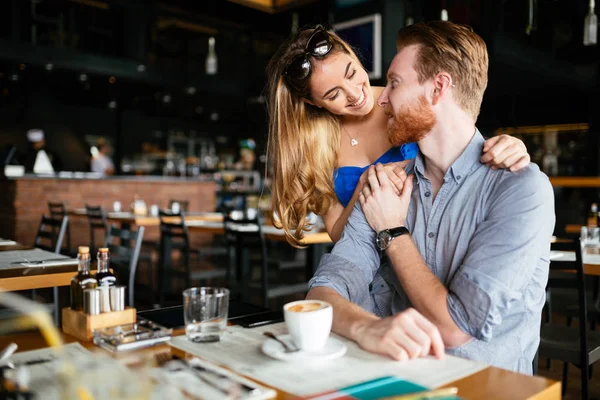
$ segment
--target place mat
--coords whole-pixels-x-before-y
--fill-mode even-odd
[[[576,257],[575,256],[575,252],[571,251],[550,251],[550,260],[569,261],[575,261]],[[587,252],[583,252],[582,256],[584,264],[600,265],[600,254],[591,254]]]
[[[40,249],[35,248],[30,250],[20,250],[0,252],[0,269],[20,268],[24,266],[29,267],[43,267],[76,264],[77,260],[69,257]],[[35,262],[46,261],[42,263],[37,263]]]
[[[0,240],[0,246],[12,246],[17,245],[17,243],[16,241],[8,240]]]
[[[344,356],[335,360],[312,361],[304,359],[300,362],[289,362],[274,360],[262,353],[261,348],[263,342],[268,339],[263,336],[263,332],[269,331],[277,335],[287,334],[285,323],[248,329],[237,326],[230,327],[218,343],[195,343],[188,341],[186,336],[175,337],[171,340],[170,345],[214,363],[225,366],[241,374],[294,395],[307,396],[339,389],[369,380],[386,376],[395,376],[425,387],[434,388],[473,374],[486,368],[485,364],[447,355],[441,360],[430,357],[403,362],[399,362],[363,351],[358,345],[337,335],[331,334],[346,344],[348,350]]]

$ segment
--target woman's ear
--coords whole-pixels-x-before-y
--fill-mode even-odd
[[[322,106],[320,106],[314,103],[308,99],[304,98],[301,98],[302,101],[306,103],[315,107],[322,108]]]

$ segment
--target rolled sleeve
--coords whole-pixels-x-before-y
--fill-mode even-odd
[[[550,241],[554,226],[554,198],[552,188],[547,178],[536,169],[529,168],[522,173],[515,173],[497,186],[485,220],[479,224],[469,246],[465,259],[449,285],[447,303],[450,314],[459,328],[477,339],[487,341],[492,339],[494,330],[512,311],[512,306],[523,299],[526,287],[532,283],[540,289],[545,287],[548,274],[548,260]],[[535,273],[539,268],[544,273]]]
[[[358,202],[350,216],[341,238],[335,245],[331,253],[324,255],[314,276],[309,283],[309,288],[320,287],[329,287],[348,300],[368,310],[373,310],[373,305],[369,290],[369,285],[373,280],[380,264],[380,254],[375,245],[375,233],[368,224]]]

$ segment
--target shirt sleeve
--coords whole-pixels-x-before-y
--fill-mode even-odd
[[[340,239],[335,245],[331,253],[324,255],[314,276],[309,283],[309,288],[323,286],[333,289],[346,299],[361,306],[366,309],[372,309],[369,291],[369,285],[372,281],[380,265],[380,254],[375,242],[375,233],[371,228],[366,219],[359,203],[357,201],[350,216]]]
[[[548,278],[550,242],[555,222],[553,190],[546,176],[536,167],[528,167],[524,172],[511,173],[504,181],[497,185],[490,197],[488,211],[484,221],[478,226],[469,245],[468,251],[463,263],[450,283],[447,301],[450,314],[461,330],[480,340],[489,341],[493,336],[493,331],[511,311],[512,306],[524,298],[527,286],[534,282],[544,289]]]

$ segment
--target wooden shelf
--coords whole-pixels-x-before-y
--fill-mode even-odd
[[[510,135],[521,134],[543,134],[547,132],[567,133],[581,131],[589,131],[589,124],[585,123],[577,123],[575,124],[545,125],[533,126],[512,127],[500,128],[495,131],[495,135],[506,134]]]
[[[553,187],[563,187],[586,188],[600,188],[600,177],[562,177],[558,176],[556,177],[549,177],[550,181]]]

